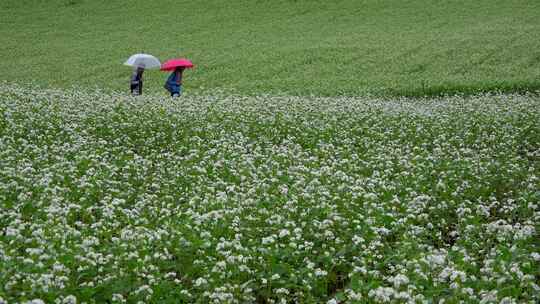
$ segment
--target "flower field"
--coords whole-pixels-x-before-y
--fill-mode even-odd
[[[248,97],[219,95],[191,96],[177,100],[155,97],[131,98],[110,93],[43,90],[32,89],[0,83],[0,303],[419,303],[538,303],[540,296],[540,97],[533,95],[485,95],[431,99],[320,98],[275,96]]]

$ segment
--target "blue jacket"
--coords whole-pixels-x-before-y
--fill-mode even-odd
[[[133,94],[135,92],[139,95],[143,94],[142,93],[142,88],[143,84],[142,73],[137,73],[136,71],[132,74],[130,84],[131,93]]]
[[[179,73],[179,77],[175,76],[178,75],[174,72],[170,74],[170,75],[167,79],[166,84],[169,89],[170,92],[173,93],[179,93],[181,84],[180,86],[178,83],[181,79],[182,77]]]

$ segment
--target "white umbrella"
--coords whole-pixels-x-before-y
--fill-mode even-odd
[[[151,55],[147,54],[135,54],[130,57],[124,64],[125,65],[136,67],[141,67],[146,69],[159,68],[161,65],[160,61],[155,57]]]

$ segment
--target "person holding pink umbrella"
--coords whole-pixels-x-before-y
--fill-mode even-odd
[[[181,95],[182,89],[182,80],[183,72],[185,68],[183,67],[177,67],[169,76],[165,84],[165,88],[170,92],[172,98],[173,97],[178,97]]]
[[[174,59],[166,61],[161,67],[161,71],[173,71],[168,77],[164,86],[169,92],[171,95],[171,97],[179,97],[182,92],[182,87],[183,71],[187,68],[192,68],[193,66],[192,62],[186,59],[183,58],[179,59]]]

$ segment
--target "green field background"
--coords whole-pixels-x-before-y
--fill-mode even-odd
[[[401,0],[338,0],[334,1],[296,0],[260,0],[148,1],[62,0],[40,1],[2,0],[0,4],[0,80],[60,87],[80,86],[127,90],[130,69],[121,64],[133,53],[144,52],[152,54],[163,60],[174,57],[188,57],[194,61],[197,68],[185,74],[185,89],[190,92],[218,89],[232,90],[241,94],[282,93],[301,95],[435,95],[443,93],[487,91],[495,90],[518,91],[540,89],[540,1],[512,0],[439,1]],[[158,71],[147,71],[145,84],[147,92],[161,92],[166,75]]]

